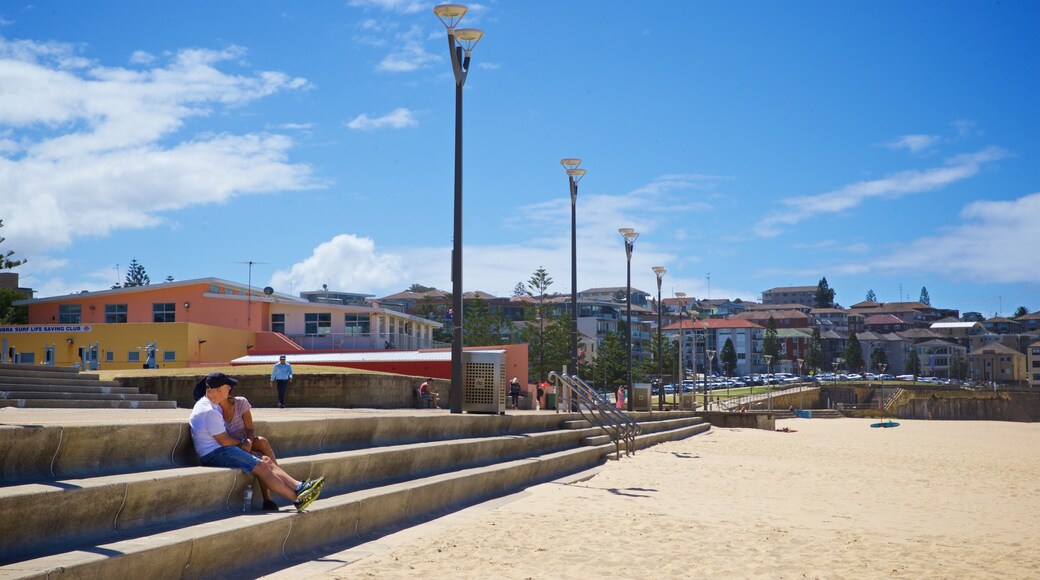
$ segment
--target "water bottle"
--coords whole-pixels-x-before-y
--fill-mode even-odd
[[[251,485],[248,485],[245,489],[243,498],[243,502],[242,511],[246,512],[250,511],[251,507],[253,491]]]

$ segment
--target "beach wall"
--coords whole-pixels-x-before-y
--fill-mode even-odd
[[[959,420],[993,420],[1027,422],[1040,421],[1040,393],[1025,392],[944,390],[940,391],[915,391],[905,390],[889,404],[888,409],[896,417],[908,419]]]
[[[697,413],[714,427],[725,428],[745,428],[775,430],[775,418],[773,413],[757,411],[743,412],[713,411],[703,411]]]
[[[343,408],[410,408],[415,406],[413,391],[427,377],[412,377],[397,375],[378,375],[358,373],[348,374],[341,373],[315,374],[296,374],[288,390],[286,398],[288,406]],[[127,386],[137,387],[141,393],[157,394],[160,400],[175,400],[179,407],[192,407],[195,402],[192,395],[195,384],[206,375],[191,375],[120,378],[116,380]],[[240,375],[233,394],[246,397],[254,407],[275,407],[278,402],[276,388],[271,386],[267,375]],[[450,381],[437,379],[432,381],[433,389],[441,395],[439,402],[441,406],[446,405]]]

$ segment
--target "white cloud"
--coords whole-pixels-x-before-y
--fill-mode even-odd
[[[407,287],[411,282],[405,282],[407,276],[401,255],[376,252],[374,240],[367,238],[361,238],[351,234],[341,234],[315,248],[310,256],[287,269],[277,271],[271,278],[271,285],[276,288],[287,289],[291,287],[304,290],[321,288],[323,283],[334,289]]]
[[[948,229],[938,235],[921,238],[907,244],[900,244],[900,249],[874,261],[875,269],[937,274],[955,280],[977,283],[1040,283],[1040,254],[1035,249],[1040,246],[1040,230],[1036,223],[1036,216],[1040,216],[1040,191],[1011,201],[977,201],[965,207],[959,214],[965,223]]]
[[[387,72],[411,72],[424,67],[430,63],[442,61],[441,55],[428,53],[422,39],[421,29],[417,26],[412,26],[408,31],[396,34],[395,51],[383,58],[377,66],[377,70]]]
[[[415,0],[349,0],[348,5],[361,8],[372,8],[401,13],[409,14],[418,12],[426,9],[428,4]]]
[[[886,144],[885,146],[892,149],[906,149],[913,153],[918,153],[930,148],[943,139],[940,137],[931,135],[915,134],[913,135],[906,135],[899,138],[892,142]]]
[[[139,50],[133,53],[130,58],[130,64],[150,64],[155,61],[155,56],[145,51]]]
[[[759,221],[755,228],[756,233],[763,237],[771,237],[781,234],[784,226],[791,226],[821,214],[838,213],[852,209],[869,200],[876,198],[896,198],[911,194],[935,190],[974,176],[980,171],[983,165],[1006,157],[1008,152],[996,147],[990,147],[975,153],[956,156],[947,160],[945,166],[921,170],[904,171],[880,179],[853,183],[823,194],[785,199],[781,202],[790,210],[772,213]]]
[[[350,129],[366,131],[372,131],[386,128],[399,129],[418,126],[418,121],[410,110],[406,108],[397,108],[382,117],[371,118],[364,114],[360,115],[346,124]]]
[[[0,131],[18,130],[20,141],[6,140],[0,151],[0,214],[5,217],[5,234],[25,257],[64,247],[78,237],[104,235],[118,229],[152,227],[162,221],[161,212],[193,205],[224,201],[238,195],[318,187],[307,165],[289,163],[288,154],[294,143],[286,136],[267,134],[218,134],[177,136],[187,118],[211,114],[218,107],[241,106],[279,91],[308,88],[307,81],[275,72],[239,75],[222,72],[216,66],[244,56],[244,50],[235,46],[221,51],[187,50],[173,55],[168,63],[144,70],[102,67],[78,58],[70,46],[55,43],[11,42],[0,40]]]

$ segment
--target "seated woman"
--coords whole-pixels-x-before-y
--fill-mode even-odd
[[[245,439],[244,450],[260,457],[267,456],[277,465],[277,460],[274,452],[268,440],[264,437],[256,435],[250,410],[251,406],[246,398],[239,396],[233,396],[229,395],[220,405],[224,416],[227,434],[238,439]],[[258,480],[263,498],[263,509],[275,511],[279,509],[271,497],[271,493],[262,482]]]

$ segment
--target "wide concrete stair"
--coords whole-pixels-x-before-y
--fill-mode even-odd
[[[72,367],[55,367],[39,365],[0,364],[0,407],[43,408],[111,408],[166,409],[176,408],[176,401],[159,401],[156,394],[141,394],[137,388],[121,386],[117,381],[101,381],[97,374],[83,373]]]
[[[0,427],[0,578],[169,578],[252,577],[281,570],[469,505],[590,469],[617,455],[615,445],[575,414],[535,413],[502,416],[430,414],[382,414],[353,418],[257,421],[257,432],[271,439],[282,467],[297,479],[326,476],[323,494],[305,513],[298,513],[282,498],[280,512],[259,511],[262,496],[256,487],[250,512],[243,513],[243,491],[254,479],[236,470],[199,467],[184,422],[60,427]],[[705,432],[711,426],[690,412],[632,413],[643,429],[636,442],[636,449]]]

